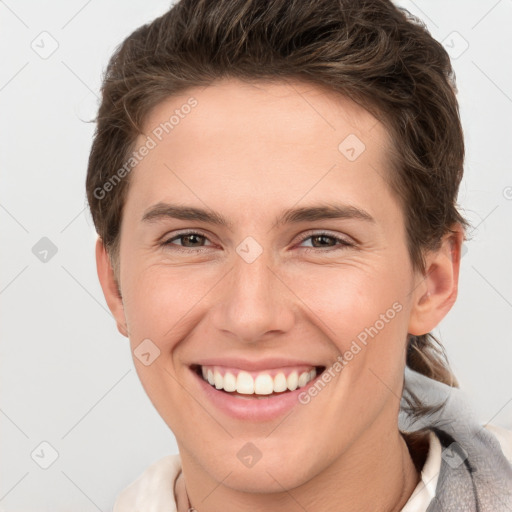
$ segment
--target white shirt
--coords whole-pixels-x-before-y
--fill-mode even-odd
[[[437,484],[438,476],[441,468],[442,452],[442,447],[440,442],[436,435],[431,431],[429,437],[429,451],[424,465],[421,472],[421,480],[417,485],[409,499],[403,508],[401,512],[425,512],[434,496]]]
[[[152,464],[133,482],[119,494],[113,508],[113,512],[177,512],[174,490],[176,480],[181,472],[181,460],[178,454],[166,456]],[[429,437],[429,451],[424,465],[421,472],[421,479],[401,512],[425,512],[434,496],[442,459],[442,447],[436,435],[431,431]],[[491,431],[497,438],[507,459],[512,462],[512,431],[493,425],[486,425],[487,429]]]

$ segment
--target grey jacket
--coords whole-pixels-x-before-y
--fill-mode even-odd
[[[436,489],[436,496],[429,505],[427,512],[512,512],[512,467],[503,453],[496,437],[478,422],[464,395],[459,389],[450,387],[406,368],[405,381],[407,385],[423,402],[434,405],[447,400],[445,404],[440,410],[418,420],[406,412],[406,403],[403,397],[399,419],[399,428],[403,431],[414,431],[424,428],[432,429],[439,439],[443,448],[441,468]],[[410,396],[406,391],[403,396]]]

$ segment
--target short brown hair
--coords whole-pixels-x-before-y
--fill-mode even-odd
[[[439,247],[441,239],[457,223],[466,228],[470,225],[458,211],[456,204],[458,189],[463,174],[464,144],[456,94],[455,76],[448,55],[440,43],[433,39],[422,22],[387,0],[181,0],[162,16],[134,31],[116,50],[105,73],[95,135],[90,154],[86,186],[89,204],[97,231],[112,258],[116,259],[123,207],[130,180],[128,176],[116,183],[110,192],[99,197],[98,191],[123,166],[150,110],[164,99],[192,87],[211,85],[216,80],[227,77],[250,81],[281,81],[296,79],[327,88],[355,101],[384,123],[393,140],[391,186],[401,203],[405,217],[408,249],[414,268],[425,272],[424,251]],[[407,365],[413,369],[450,385],[457,385],[440,343],[430,334],[408,337]]]

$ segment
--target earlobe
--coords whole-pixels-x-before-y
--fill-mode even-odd
[[[457,225],[444,237],[438,250],[429,252],[425,257],[426,267],[425,274],[416,282],[413,294],[413,302],[409,324],[409,333],[418,336],[432,331],[441,321],[453,306],[457,297],[461,250],[461,246],[464,239],[464,233],[462,227]]]
[[[110,257],[105,247],[101,238],[98,238],[96,245],[96,255],[97,273],[107,304],[116,322],[119,332],[128,338],[128,333],[127,326],[121,294],[115,276]]]

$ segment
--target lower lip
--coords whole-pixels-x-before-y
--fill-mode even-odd
[[[282,394],[260,399],[256,398],[244,398],[216,389],[203,379],[193,370],[191,370],[201,389],[209,400],[224,413],[237,419],[253,421],[267,421],[276,418],[285,414],[296,406],[302,405],[299,401],[298,397],[303,392],[307,392],[308,387],[312,385],[319,376],[312,380],[307,385],[293,391],[289,391]]]

